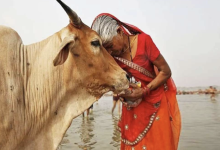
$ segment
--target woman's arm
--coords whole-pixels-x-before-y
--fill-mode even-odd
[[[155,79],[150,82],[147,86],[150,90],[153,90],[157,88],[161,85],[164,84],[171,75],[171,71],[169,66],[163,56],[160,54],[156,59],[156,60],[152,62],[158,69],[159,72]]]

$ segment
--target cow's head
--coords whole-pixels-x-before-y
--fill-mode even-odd
[[[60,51],[54,60],[54,66],[60,65],[64,65],[65,75],[65,80],[67,84],[72,83],[78,82],[78,84],[82,84],[93,96],[99,97],[103,94],[109,91],[120,91],[124,89],[128,88],[128,81],[126,77],[126,73],[119,67],[115,61],[105,49],[102,45],[102,42],[98,34],[82,22],[75,12],[73,11],[66,5],[61,1],[57,0],[61,5],[64,9],[68,15],[70,19],[70,23],[67,27],[68,31],[62,39],[62,42],[60,47]]]

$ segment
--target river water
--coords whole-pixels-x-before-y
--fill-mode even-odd
[[[220,95],[217,95],[215,99],[210,99],[210,95],[179,95],[177,96],[182,117],[182,128],[179,146],[178,150],[220,150]],[[114,114],[111,114],[112,102],[112,96],[103,96],[98,102],[94,103],[93,111],[91,115],[88,117],[79,116],[73,120],[72,124],[68,130],[66,136],[65,136],[59,149],[62,150],[118,150],[120,146],[120,133],[116,129],[117,122],[118,118],[118,112],[116,107]]]

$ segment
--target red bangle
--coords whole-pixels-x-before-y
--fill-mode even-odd
[[[143,88],[143,96],[150,95],[150,88],[146,86],[144,87]]]

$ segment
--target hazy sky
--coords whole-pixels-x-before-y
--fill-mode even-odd
[[[171,67],[172,73],[177,86],[199,86],[220,85],[220,11],[220,0],[135,0],[78,0],[62,0],[68,5],[77,12],[85,24],[90,26],[93,20],[99,13],[106,12],[111,13],[123,21],[137,26],[150,35]],[[48,37],[67,25],[69,20],[66,14],[59,4],[54,0],[1,0],[0,5],[0,25],[10,26],[18,32],[25,44],[31,44],[42,40]]]

